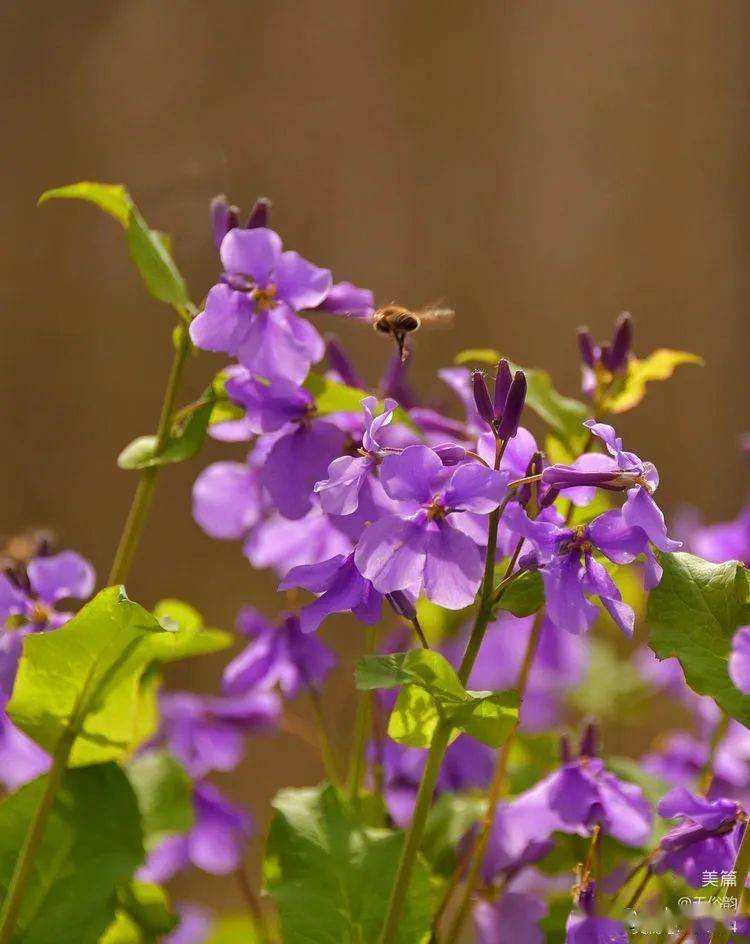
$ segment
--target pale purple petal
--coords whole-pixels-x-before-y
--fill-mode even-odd
[[[467,536],[446,523],[441,523],[429,530],[426,548],[427,555],[424,570],[424,587],[426,596],[435,603],[448,609],[462,609],[473,602],[482,579],[483,565],[480,553],[475,543]]]
[[[635,621],[635,615],[632,607],[622,601],[621,594],[619,590],[604,566],[593,558],[590,554],[585,554],[585,574],[582,580],[583,589],[588,593],[598,596],[615,623],[626,636],[631,637],[634,631]]]
[[[652,498],[644,488],[636,488],[628,490],[628,496],[622,508],[622,514],[626,523],[633,527],[640,527],[646,534],[651,542],[662,551],[669,552],[677,550],[682,546],[680,542],[668,539],[664,516]]]
[[[229,273],[247,275],[260,287],[266,287],[281,258],[282,243],[278,234],[267,228],[259,227],[248,230],[237,228],[230,230],[221,243],[220,256],[224,270]]]
[[[337,555],[327,560],[307,565],[293,567],[279,585],[279,591],[295,588],[301,588],[316,593],[320,593],[326,590],[334,580],[346,558],[342,555]]]
[[[207,296],[204,310],[198,314],[190,324],[190,337],[196,347],[206,351],[221,352],[234,355],[249,330],[253,316],[253,305],[247,295],[235,291],[225,284],[220,283],[212,287]]]
[[[320,359],[324,352],[324,343],[315,329],[292,313],[285,305],[280,305],[269,311],[262,311],[253,316],[245,336],[238,346],[236,354],[240,362],[255,375],[267,378],[284,378],[298,384],[303,382],[312,363]]]
[[[580,917],[576,916],[570,918],[567,927],[567,933],[565,944],[629,944],[629,934],[625,925],[613,919],[601,917]]]
[[[25,594],[4,574],[0,572],[0,622],[4,622],[9,616],[19,614],[25,612],[27,605],[27,599]]]
[[[361,488],[374,466],[374,459],[362,456],[340,456],[329,465],[327,472],[328,477],[315,483],[314,491],[318,494],[322,508],[328,514],[345,516],[352,514],[357,510]]]
[[[261,480],[276,507],[284,517],[295,520],[304,517],[311,508],[315,484],[325,476],[328,466],[343,447],[343,435],[337,427],[324,421],[301,424],[292,434],[281,437],[272,448],[260,473]]]
[[[207,784],[201,784],[195,789],[196,824],[188,836],[188,847],[190,859],[195,866],[212,874],[227,874],[237,869],[244,856],[245,847],[253,825],[248,813],[225,800],[217,790]]]
[[[261,511],[261,501],[256,473],[245,464],[234,462],[219,462],[208,466],[197,478],[193,487],[193,516],[201,528],[212,537],[222,539],[241,539],[259,518]]]
[[[427,503],[432,499],[444,476],[444,467],[439,457],[428,446],[414,445],[407,448],[400,454],[386,456],[380,467],[380,480],[387,494],[394,500]]]
[[[615,457],[622,451],[622,439],[618,437],[614,428],[610,425],[602,423],[598,423],[593,420],[586,420],[583,425],[590,430],[592,434],[600,439],[606,446],[611,455]]]
[[[577,635],[586,632],[596,619],[598,612],[597,608],[586,599],[580,581],[580,564],[576,555],[567,555],[557,559],[542,572],[548,616],[558,628]]]
[[[164,944],[205,944],[210,934],[213,923],[210,911],[196,904],[178,904],[175,909],[179,916],[179,924],[175,930],[163,939]]]
[[[315,308],[326,298],[332,286],[332,279],[330,271],[316,266],[293,251],[287,251],[282,253],[274,271],[274,282],[277,288],[277,297],[285,302],[296,311]]]
[[[616,510],[611,510],[600,515],[588,524],[588,532],[590,539],[604,555],[614,562],[620,564],[630,563],[647,548],[647,542],[641,529],[632,527],[626,523],[620,511]]]
[[[168,880],[178,872],[188,867],[190,863],[187,836],[169,836],[149,852],[145,864],[136,872],[136,877],[142,881],[160,884]]]
[[[244,554],[256,569],[272,568],[283,577],[293,567],[327,559],[338,554],[346,555],[352,551],[352,541],[338,528],[334,526],[330,518],[322,514],[318,507],[314,507],[304,518],[292,521],[277,515],[272,515],[268,520],[254,528],[244,546]],[[343,522],[351,518],[343,518]]]
[[[545,937],[539,923],[547,913],[547,906],[535,896],[523,893],[507,892],[494,902],[480,901],[475,905],[473,914],[476,939],[476,944],[543,944]]]
[[[506,492],[507,474],[489,469],[475,462],[469,462],[458,467],[451,477],[444,495],[446,505],[451,508],[483,514],[488,513],[498,507]]]
[[[363,448],[370,452],[378,451],[382,445],[379,438],[379,433],[392,422],[394,412],[398,405],[395,400],[388,398],[384,401],[383,410],[379,415],[375,417],[375,411],[377,407],[377,400],[374,396],[362,399],[362,407],[365,418],[365,428],[362,440]]]
[[[54,555],[34,558],[28,565],[27,570],[33,590],[40,599],[49,604],[53,604],[62,599],[84,599],[90,596],[95,586],[95,572],[90,562],[74,551],[64,551]]]
[[[750,625],[739,629],[733,638],[732,651],[729,662],[729,674],[736,687],[745,694],[750,694]]]
[[[421,586],[425,564],[427,535],[422,525],[410,520],[403,520],[395,516],[387,516],[369,526],[364,532],[355,550],[355,563],[361,574],[371,581],[377,591],[384,593]]]
[[[323,300],[316,308],[330,314],[342,315],[356,319],[365,320],[371,318],[374,308],[374,300],[373,293],[368,289],[359,288],[346,280],[333,285]]]
[[[305,390],[283,378],[274,378],[270,383],[258,380],[241,367],[226,381],[225,388],[230,399],[245,410],[245,420],[252,433],[266,433],[278,431],[288,423],[305,417],[313,404],[313,397]]]
[[[51,761],[50,756],[12,723],[4,712],[0,712],[0,782],[10,793],[49,770]]]

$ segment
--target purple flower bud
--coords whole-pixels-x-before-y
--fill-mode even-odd
[[[543,494],[539,501],[539,512],[551,506],[557,499],[560,493],[559,489],[550,487]]]
[[[525,374],[518,369],[515,374],[507,396],[501,418],[498,425],[497,432],[499,438],[505,440],[513,438],[517,433],[521,416],[525,403],[527,384]]]
[[[541,452],[535,451],[532,455],[525,472],[525,477],[530,477],[541,474],[543,465],[543,458]],[[522,507],[526,507],[532,496],[532,485],[528,483],[519,488],[516,494],[516,499]]]
[[[385,595],[386,599],[397,614],[410,621],[416,619],[417,613],[413,603],[406,593],[400,590],[396,590]]]
[[[567,735],[562,735],[560,738],[559,748],[560,758],[561,765],[569,764],[572,760],[572,752],[569,739]]]
[[[245,229],[262,228],[267,228],[269,223],[269,215],[271,206],[271,202],[268,198],[260,197],[256,199],[245,225]]]
[[[612,373],[621,372],[626,367],[632,344],[632,321],[629,312],[623,312],[617,320],[615,331],[611,345],[606,352],[602,348],[602,360],[606,368]]]
[[[495,419],[495,414],[488,390],[484,374],[481,370],[476,370],[472,372],[471,378],[474,400],[479,416],[487,423],[492,426]]]
[[[447,442],[433,446],[433,451],[439,456],[444,466],[451,466],[456,465],[466,459],[466,449],[458,444]]]
[[[339,376],[345,385],[359,389],[365,389],[365,385],[357,374],[353,364],[344,349],[335,337],[329,336],[326,340],[326,355],[329,365]]]
[[[495,417],[501,417],[505,405],[512,381],[512,374],[507,360],[503,357],[498,364],[494,390],[494,407],[493,412]]]
[[[579,889],[578,896],[578,905],[581,910],[586,916],[591,917],[595,915],[596,884],[593,880],[589,880]]]
[[[596,363],[596,356],[594,343],[587,328],[580,328],[577,335],[579,348],[582,360],[586,366],[593,369]]]
[[[595,757],[599,756],[600,750],[600,734],[598,726],[595,722],[589,722],[585,727],[582,735],[579,752],[580,757]]]
[[[238,227],[238,208],[229,204],[225,195],[218,195],[211,200],[211,214],[214,240],[217,250],[220,248],[224,238],[230,230]]]

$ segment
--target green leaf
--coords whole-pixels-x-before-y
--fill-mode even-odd
[[[234,640],[232,634],[223,630],[206,628],[200,613],[184,601],[169,598],[159,601],[154,608],[153,614],[163,629],[167,630],[167,635],[161,635],[152,639],[151,650],[160,662],[169,662],[188,657],[210,654],[221,651],[231,646]]]
[[[618,414],[628,411],[640,403],[646,392],[646,384],[651,381],[662,381],[670,378],[677,367],[683,364],[695,364],[703,366],[704,362],[701,357],[687,352],[665,349],[658,349],[642,360],[630,358],[626,375],[615,380],[613,392],[609,393],[605,399],[603,406],[605,412]]]
[[[213,415],[216,402],[216,398],[210,387],[203,397],[200,405],[190,412],[184,422],[174,424],[165,444],[161,450],[157,450],[157,436],[151,435],[138,437],[125,447],[118,457],[117,463],[120,468],[127,470],[140,470],[148,467],[159,466],[181,462],[191,458],[200,452],[205,442],[209,423]]]
[[[150,294],[159,300],[179,308],[184,308],[190,304],[185,283],[171,255],[164,235],[148,227],[124,186],[89,182],[82,182],[45,191],[37,203],[42,204],[51,199],[78,199],[90,202],[114,217],[126,230],[129,252],[141,275]]]
[[[454,359],[454,363],[459,366],[464,366],[476,363],[487,365],[496,366],[502,355],[497,350],[486,348],[476,348],[474,349],[467,349],[458,353]]]
[[[127,774],[136,795],[141,814],[144,839],[147,849],[153,848],[165,836],[185,833],[191,829],[194,821],[191,780],[181,764],[168,752],[155,750],[143,754],[132,762],[127,769]]]
[[[417,747],[428,747],[438,723],[442,718],[456,728],[493,747],[499,746],[512,730],[518,717],[516,692],[474,692],[464,689],[454,669],[442,655],[432,650],[421,649],[381,656],[366,656],[359,661],[356,672],[357,688],[365,690],[403,686],[390,718],[389,735],[400,743]]]
[[[497,604],[496,609],[507,611],[518,617],[526,617],[538,611],[544,604],[544,590],[541,575],[535,571],[526,571],[510,583],[504,590]]]
[[[144,695],[144,672],[151,663],[201,653],[215,646],[217,640],[203,641],[203,633],[176,627],[168,632],[151,614],[128,598],[121,586],[104,589],[63,627],[53,633],[30,634],[24,639],[22,656],[12,696],[7,709],[12,720],[41,747],[52,753],[62,737],[72,732],[74,738],[69,764],[74,767],[122,758],[134,748],[138,735],[148,729],[140,711]]]
[[[39,848],[12,942],[18,944],[94,944],[114,917],[117,887],[131,876],[143,859],[139,814],[135,797],[123,772],[113,763],[65,772]],[[6,895],[15,862],[46,784],[47,777],[41,777],[23,787],[0,803],[0,898]]]
[[[282,790],[272,802],[276,812],[269,832],[264,869],[266,886],[277,904],[281,922],[281,938],[287,944],[375,944],[379,937],[403,844],[403,833],[365,827],[358,820],[351,807],[333,786]],[[420,855],[415,865],[396,939],[399,944],[421,944],[429,939],[431,914],[435,903],[428,869]]]
[[[661,582],[650,594],[647,612],[650,634],[649,644],[659,659],[676,656],[682,665],[689,686],[698,694],[712,696],[723,710],[746,726],[750,726],[750,696],[744,695],[735,688],[728,674],[728,661],[732,639],[737,628],[750,622],[748,573],[742,565],[733,561],[720,564],[713,564],[687,553],[659,554],[664,573]]]
[[[334,413],[345,412],[352,412],[360,414],[362,409],[362,400],[369,395],[368,392],[333,381],[320,374],[311,372],[302,386],[314,397],[317,415],[321,416]],[[398,408],[394,413],[393,421],[413,428],[414,424],[404,409]]]
[[[134,880],[123,885],[118,891],[118,909],[114,921],[100,939],[99,944],[156,944],[166,934],[173,930],[179,922],[179,918],[171,909],[168,895],[164,889],[157,885],[144,883]]]
[[[487,804],[483,797],[445,792],[439,796],[429,811],[421,848],[422,853],[435,871],[443,875],[451,875],[457,863],[457,853],[459,842],[472,826],[480,820],[485,811]]]
[[[211,933],[204,944],[260,944],[265,940],[249,918],[244,915],[223,915],[218,920]]]

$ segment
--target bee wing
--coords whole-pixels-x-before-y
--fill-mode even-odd
[[[417,312],[422,324],[431,327],[447,327],[451,325],[455,318],[455,311],[445,308],[428,308]]]

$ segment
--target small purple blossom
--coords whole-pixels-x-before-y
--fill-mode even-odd
[[[190,335],[196,346],[205,350],[222,352],[234,357],[255,375],[268,378],[285,378],[296,383],[303,381],[311,364],[321,359],[324,353],[324,344],[315,327],[297,316],[296,312],[317,307],[325,300],[332,288],[331,273],[312,264],[295,252],[283,252],[280,236],[263,226],[251,229],[231,228],[221,242],[220,254],[224,270],[219,283],[209,291],[204,310],[191,322]]]
[[[528,893],[506,892],[496,902],[480,901],[475,905],[473,913],[476,944],[543,944],[545,937],[539,923],[547,913],[547,906],[537,897]]]
[[[279,585],[279,590],[302,588],[320,595],[314,602],[303,607],[300,612],[300,626],[303,633],[314,632],[327,616],[336,613],[352,612],[362,622],[373,625],[379,621],[383,596],[376,591],[370,581],[363,577],[354,565],[354,554],[346,556],[339,555],[321,563],[294,567]]]
[[[629,312],[623,312],[618,318],[611,343],[595,344],[586,328],[579,329],[578,334],[579,349],[582,361],[582,390],[588,396],[593,398],[598,386],[598,377],[601,372],[611,375],[625,374],[631,356],[632,338],[632,321]]]
[[[191,866],[216,875],[223,875],[235,871],[243,860],[247,843],[252,831],[252,819],[247,811],[227,801],[216,787],[207,783],[199,783],[194,787],[193,796],[196,822],[188,834],[167,837],[149,853],[146,863],[139,871],[138,876],[143,881],[163,883],[179,872]]]
[[[464,513],[487,514],[499,505],[505,492],[507,475],[488,469],[481,464],[467,463],[448,470],[434,451],[424,446],[411,446],[398,455],[387,455],[380,467],[380,480],[388,496],[399,504],[399,514],[387,515],[366,529],[355,550],[356,566],[380,593],[406,589],[416,596],[423,590],[429,599],[449,609],[460,609],[473,601],[482,578],[482,561],[476,542],[465,532]]]
[[[238,629],[252,639],[247,647],[226,666],[223,676],[223,688],[227,695],[239,695],[254,690],[268,691],[278,686],[285,697],[294,699],[302,688],[320,685],[335,664],[335,656],[315,636],[303,633],[298,616],[287,615],[277,626],[262,618],[251,607],[245,607],[238,616]]]
[[[247,735],[270,731],[275,727],[281,715],[281,702],[273,691],[249,691],[235,697],[207,697],[185,692],[168,692],[160,698],[162,738],[172,753],[183,765],[191,777],[200,779],[212,771],[230,771],[235,769],[245,754]]]
[[[174,908],[179,917],[179,923],[176,929],[164,938],[164,944],[203,944],[208,939],[213,923],[210,911],[200,906],[192,903],[180,903]]]

